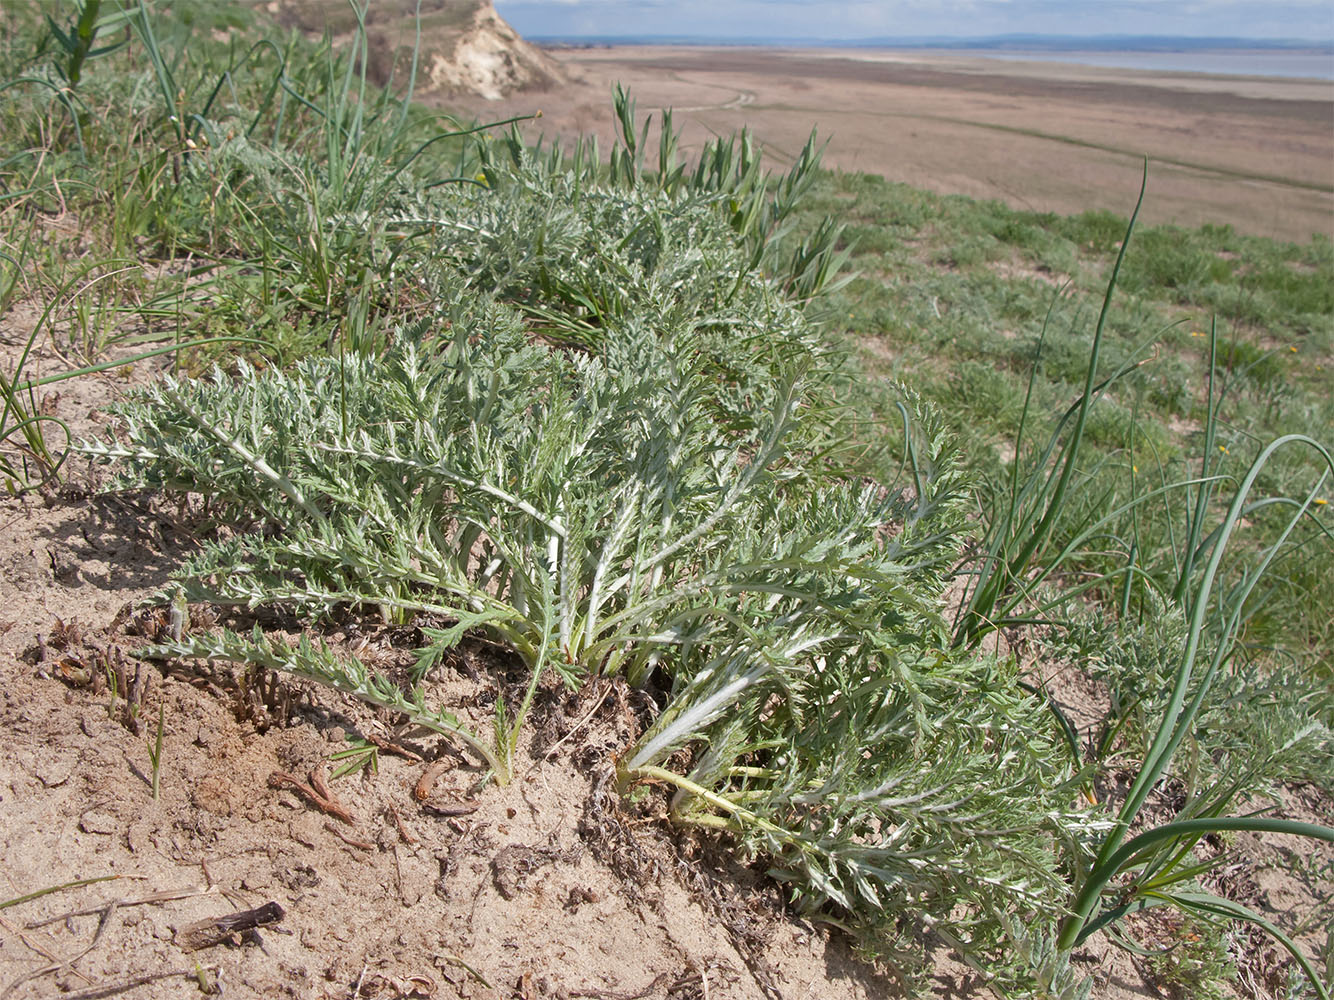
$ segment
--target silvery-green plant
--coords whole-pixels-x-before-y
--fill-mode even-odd
[[[385,359],[312,359],[289,375],[240,369],[239,377],[160,385],[124,413],[131,443],[93,449],[126,460],[139,483],[205,492],[225,516],[263,530],[210,546],[186,568],[195,596],[223,603],[288,603],[311,609],[346,604],[375,606],[400,616],[423,610],[453,615],[469,627],[483,627],[518,650],[539,675],[547,666],[566,674],[625,671],[637,682],[649,673],[667,639],[646,639],[683,606],[747,584],[729,574],[731,564],[749,565],[753,535],[772,529],[786,484],[803,497],[798,469],[787,463],[798,408],[816,403],[818,380],[794,363],[771,389],[770,410],[751,427],[719,423],[700,354],[691,340],[638,331],[600,360],[529,344],[506,311],[491,309],[479,318],[456,315],[445,344],[408,344]]]
[[[698,301],[704,296],[692,287],[702,282],[713,302],[712,322],[727,325],[731,313],[754,305],[733,301],[754,289],[758,275],[797,302],[831,292],[851,277],[840,274],[850,254],[841,244],[842,227],[828,217],[803,240],[792,246],[792,214],[819,174],[820,152],[812,135],[788,171],[774,179],[764,169],[760,152],[749,133],[718,138],[705,146],[692,169],[679,159],[680,139],[668,110],[662,114],[656,172],[646,162],[651,115],[640,125],[633,100],[618,85],[613,100],[618,133],[605,184],[595,154],[580,140],[567,158],[558,142],[545,150],[529,148],[515,130],[502,143],[481,143],[477,149],[487,183],[485,191],[455,189],[454,193],[493,214],[490,218],[439,222],[455,233],[445,252],[471,254],[475,264],[464,269],[489,279],[488,289],[524,289],[515,299],[571,340],[587,344],[604,324],[642,307],[646,281]]]
[[[1082,823],[1068,812],[1070,768],[1038,703],[1014,690],[1008,666],[952,653],[941,609],[945,574],[957,551],[962,486],[944,439],[927,420],[912,476],[905,484],[841,480],[804,460],[822,440],[832,373],[816,355],[768,364],[772,382],[719,389],[716,358],[693,326],[632,324],[608,330],[600,357],[533,343],[505,307],[473,302],[407,331],[385,358],[312,358],[286,373],[239,367],[233,376],[162,382],[120,409],[124,440],[87,446],[90,452],[120,462],[122,484],[202,493],[238,534],[206,545],[180,574],[190,599],[316,615],[348,605],[403,619],[422,612],[450,620],[419,653],[417,679],[469,630],[487,635],[519,653],[530,671],[517,705],[500,698],[490,739],[345,654],[305,641],[295,648],[264,636],[187,634],[156,653],[250,661],[328,684],[466,742],[503,782],[510,778],[520,730],[542,678],[618,674],[639,685],[655,677],[672,692],[660,718],[621,759],[620,782],[664,781],[678,790],[672,812],[682,822],[729,828],[766,856],[812,909],[834,905],[885,943],[920,919],[950,929],[962,946],[988,947],[1007,908],[1048,909],[1061,884],[1048,844]],[[733,421],[718,395],[746,389],[764,406]]]

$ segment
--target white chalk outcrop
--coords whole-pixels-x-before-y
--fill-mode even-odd
[[[544,90],[565,79],[557,61],[526,41],[495,11],[491,0],[422,0],[419,8],[417,0],[372,0],[366,11],[368,75],[378,83],[406,79],[418,30],[417,14],[420,9],[420,45],[416,88],[419,94],[475,94],[495,101],[519,90]],[[266,6],[280,22],[314,34],[330,31],[339,42],[352,38],[347,0],[269,0]]]
[[[474,93],[491,100],[497,100],[515,91],[547,88],[560,79],[561,71],[553,59],[521,38],[510,25],[501,18],[488,0],[478,5],[471,24],[455,38],[452,51],[432,50],[423,61],[428,86],[435,91]]]

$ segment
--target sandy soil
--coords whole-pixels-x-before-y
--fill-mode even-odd
[[[543,110],[534,132],[565,136],[594,131],[605,146],[613,137],[609,93],[616,80],[631,88],[642,112],[670,106],[685,129],[687,150],[712,137],[749,126],[779,163],[791,158],[814,127],[829,141],[825,163],[836,168],[871,172],[938,192],[1000,199],[1016,207],[1067,213],[1099,208],[1127,214],[1136,199],[1144,156],[1150,157],[1150,193],[1144,216],[1149,222],[1230,223],[1245,232],[1305,242],[1315,233],[1334,235],[1334,83],[1079,67],[1055,63],[990,60],[964,54],[659,46],[554,50],[574,82],[546,93],[517,95],[500,102],[464,101],[467,109],[484,118]]]

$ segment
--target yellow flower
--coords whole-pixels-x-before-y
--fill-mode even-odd
[[[1328,500],[1324,498],[1317,498],[1314,500],[1314,504],[1319,506],[1323,506],[1328,504]]]
[[[1227,454],[1228,450],[1223,444],[1218,446],[1220,452]]]

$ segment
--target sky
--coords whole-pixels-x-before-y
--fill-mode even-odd
[[[751,38],[810,40],[851,40],[876,37],[950,36],[963,38],[1015,33],[1061,35],[1162,35],[1267,39],[1301,39],[1326,42],[1334,38],[1334,0],[494,0],[497,11],[523,35],[541,37],[676,36],[723,40]]]

